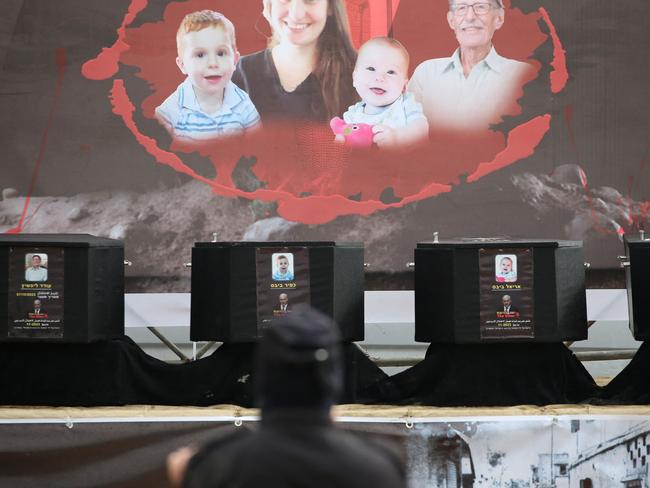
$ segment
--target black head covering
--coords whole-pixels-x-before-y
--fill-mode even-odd
[[[339,329],[332,319],[306,305],[296,305],[289,314],[272,322],[264,334],[259,347],[255,372],[258,402],[263,409],[279,407],[329,407],[335,402],[342,389],[342,371]]]

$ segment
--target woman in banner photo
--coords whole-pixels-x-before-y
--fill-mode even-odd
[[[342,113],[359,98],[352,85],[352,74],[357,56],[351,42],[344,0],[263,0],[263,15],[271,26],[272,34],[267,49],[241,58],[232,80],[248,93],[259,112],[263,122],[275,119],[309,120],[325,122]]]

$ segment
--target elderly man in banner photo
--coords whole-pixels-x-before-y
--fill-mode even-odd
[[[494,33],[504,25],[505,15],[503,0],[491,0],[467,1],[449,0],[448,23],[455,34],[459,47],[450,57],[427,60],[417,67],[410,81],[408,89],[422,105],[430,127],[441,129],[484,130],[501,120],[501,116],[508,111],[531,66],[525,63],[500,56],[491,42]]]
[[[41,266],[42,261],[40,255],[34,254],[31,258],[31,266],[26,268],[25,273],[25,280],[33,282],[46,282],[48,278],[47,269]]]

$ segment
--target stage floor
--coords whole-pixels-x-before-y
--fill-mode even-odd
[[[156,405],[130,405],[119,407],[45,407],[0,406],[0,424],[21,423],[90,423],[113,422],[187,422],[198,421],[202,422],[246,421],[255,421],[259,419],[259,410],[243,408],[235,405],[220,405],[209,407],[183,407]],[[538,416],[619,416],[630,415],[650,417],[650,405],[607,406],[593,405],[554,405],[542,406],[524,405],[508,407],[438,407],[416,406],[366,405],[351,404],[334,406],[333,415],[337,421],[347,422],[373,422],[439,421],[450,418],[506,417],[519,416],[531,417]]]

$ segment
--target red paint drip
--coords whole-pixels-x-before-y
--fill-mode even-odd
[[[563,47],[556,29],[545,8],[541,7],[539,11],[543,18],[549,29],[553,45],[553,49],[554,57],[551,63],[553,70],[550,74],[551,90],[554,93],[559,93],[565,86],[568,80],[568,71],[566,65],[566,51]]]
[[[35,164],[27,194],[19,222],[16,227],[9,229],[6,233],[12,234],[22,232],[33,192],[37,181],[47,145],[49,131],[52,125],[54,116],[62,90],[67,60],[66,53],[63,48],[58,48],[54,51],[55,57],[55,62],[57,73],[54,96],[50,108],[45,129],[42,135],[39,150]]]
[[[551,118],[550,114],[545,114],[534,118],[514,128],[508,135],[508,142],[506,148],[498,154],[492,161],[479,164],[477,169],[467,179],[468,182],[473,182],[493,172],[503,168],[515,162],[531,155],[549,129]]]
[[[111,47],[103,48],[99,55],[95,58],[84,63],[81,70],[83,75],[88,79],[99,80],[107,79],[116,74],[118,70],[118,62],[122,54],[128,50],[130,46],[124,42],[126,31],[126,26],[133,22],[139,12],[147,6],[148,0],[131,0],[130,4],[121,25],[117,30],[118,37],[115,43]]]

